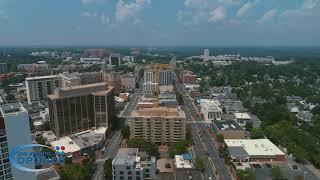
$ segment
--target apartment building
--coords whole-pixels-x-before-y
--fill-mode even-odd
[[[144,82],[142,86],[143,86],[143,93],[146,94],[151,94],[159,90],[158,86],[161,85],[172,85],[173,81],[172,76],[172,72],[173,68],[171,65],[165,64],[152,64],[147,66],[146,65],[144,72]]]
[[[45,76],[29,77],[25,79],[26,84],[26,88],[28,103],[31,104],[34,102],[42,101],[46,101],[47,95],[52,94],[55,88],[61,87],[60,86],[59,76],[57,75],[51,75],[49,76]]]
[[[131,115],[130,124],[130,138],[137,138],[156,143],[164,143],[177,142],[185,139],[186,127],[186,120],[185,113],[179,108],[154,107],[150,108],[140,108],[137,110],[132,111]]]
[[[36,180],[36,174],[34,173],[22,171],[12,167],[9,161],[9,154],[16,146],[23,145],[31,144],[32,142],[29,124],[29,117],[27,112],[25,108],[19,103],[13,103],[0,106],[0,145],[1,143],[0,150],[0,179],[5,179],[9,180],[14,179],[20,180],[18,179]],[[27,168],[34,168],[30,163]]]
[[[121,76],[121,83],[122,89],[128,91],[132,91],[134,90],[136,85],[136,81],[134,75],[132,74],[125,74]]]
[[[141,155],[139,155],[138,150],[138,148],[122,148],[124,149],[119,149],[115,158],[113,159],[112,164],[113,176],[113,180],[135,180],[152,179],[156,179],[156,157],[145,157]]]
[[[104,83],[99,83],[76,86],[69,87],[65,88],[56,89],[52,95],[48,95],[49,101],[49,114],[51,126],[51,129],[55,134],[58,138],[77,133],[95,128],[104,127],[109,127],[110,122],[114,116],[114,91],[112,87],[108,87],[108,83],[102,82]]]

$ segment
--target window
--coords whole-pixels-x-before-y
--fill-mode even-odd
[[[132,177],[130,176],[129,175],[128,180],[132,180]]]
[[[145,169],[145,172],[149,172],[150,170],[149,169]]]
[[[120,176],[120,180],[124,180],[124,176]]]
[[[141,172],[136,172],[136,176],[137,174],[139,177],[140,173]]]
[[[131,175],[132,173],[132,171],[128,171],[128,175]]]
[[[130,170],[130,166],[126,166],[126,169],[129,170]]]
[[[140,180],[141,178],[140,177],[136,177],[136,180]]]
[[[124,171],[119,171],[119,174],[123,175],[124,173]]]

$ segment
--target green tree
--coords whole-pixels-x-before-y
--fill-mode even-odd
[[[245,125],[245,130],[249,132],[252,130],[253,126],[252,122],[247,122]]]
[[[133,138],[128,141],[128,147],[131,148],[139,148],[139,150],[144,151],[149,155],[152,156],[157,156],[155,157],[159,156],[158,147],[156,144],[140,139]]]
[[[275,180],[279,180],[284,179],[283,174],[279,166],[276,166],[272,168],[271,171],[272,179]]]
[[[239,180],[256,180],[256,176],[255,172],[251,169],[248,169],[244,170],[237,170],[237,174],[236,172],[238,179]]]
[[[204,165],[203,159],[200,157],[196,157],[195,162],[195,167],[197,171],[203,172],[205,170]]]
[[[129,126],[126,126],[122,128],[121,131],[122,135],[124,139],[130,139],[130,130]]]
[[[108,158],[110,159],[107,159],[104,163],[104,170],[105,180],[112,180],[112,159]]]
[[[188,142],[184,140],[183,140],[181,141],[180,141],[176,143],[171,143],[169,148],[169,152],[170,156],[172,156],[182,154],[187,152],[187,150]]]
[[[221,143],[225,142],[224,141],[224,137],[223,134],[219,133],[216,135],[216,137],[217,141]]]
[[[258,139],[266,137],[265,136],[264,131],[260,128],[252,128],[252,129],[250,133],[252,139]]]
[[[6,100],[9,102],[14,102],[15,100],[15,95],[11,94],[9,94],[6,96]]]

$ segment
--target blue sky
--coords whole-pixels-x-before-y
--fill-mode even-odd
[[[104,45],[108,46],[117,45],[125,45],[132,46],[136,45],[153,46],[159,45],[208,46],[320,46],[320,0],[0,0],[0,46],[25,45]]]

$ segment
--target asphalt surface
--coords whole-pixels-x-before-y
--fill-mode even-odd
[[[119,145],[121,142],[122,137],[121,135],[121,131],[119,130],[117,131],[115,131],[115,132],[112,136],[104,151],[96,161],[97,165],[96,169],[92,177],[92,180],[104,180],[104,176],[103,169],[104,171],[103,164],[104,166],[104,161],[110,158],[114,158],[115,157],[120,146]]]
[[[195,106],[187,92],[182,84],[178,80],[175,73],[173,77],[175,80],[175,84],[179,92],[184,95],[184,106],[181,106],[184,111],[186,115],[186,118],[188,122],[192,121],[191,127],[192,129],[192,135],[194,144],[193,147],[193,152],[196,157],[201,157],[204,161],[205,166],[205,170],[203,173],[204,179],[209,179],[210,176],[212,179],[231,180],[232,178],[223,159],[219,157],[219,152],[211,138],[211,135],[208,130],[208,125],[204,123],[197,123],[198,119],[196,111]]]
[[[108,159],[109,158],[113,158],[116,156],[117,152],[119,149],[122,138],[120,129],[114,133],[108,141],[108,143],[104,151],[96,161],[97,165],[95,172],[92,177],[92,180],[103,180],[104,178],[103,167],[104,161]],[[125,118],[126,118],[125,124],[129,123],[128,122],[128,118],[130,115],[132,111],[136,106],[141,95],[141,88],[138,89],[137,88],[131,99],[128,103],[124,110],[120,113],[120,117]]]

